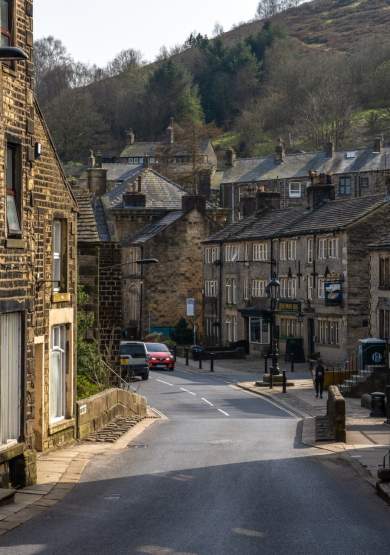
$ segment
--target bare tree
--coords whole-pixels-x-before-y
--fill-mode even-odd
[[[138,67],[145,64],[142,54],[139,50],[131,49],[123,50],[107,65],[106,71],[109,76],[113,76],[118,75],[126,71],[131,68]]]
[[[281,12],[293,7],[296,7],[301,4],[304,0],[260,0],[257,9],[256,13],[256,17],[262,19],[271,17]]]

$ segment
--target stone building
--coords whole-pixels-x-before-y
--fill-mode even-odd
[[[383,238],[375,244],[370,245],[370,317],[369,324],[371,337],[385,339],[389,344],[390,340],[390,238],[388,236]]]
[[[163,139],[158,141],[137,141],[134,131],[130,130],[127,136],[127,144],[115,161],[131,165],[143,165],[147,167],[152,167],[182,186],[188,193],[197,193],[209,198],[211,185],[217,169],[217,157],[210,138],[200,138],[193,144],[176,139],[175,130],[175,125],[172,119]]]
[[[344,200],[330,201],[319,206],[315,202],[316,194],[311,194],[311,209],[267,209],[227,227],[208,239],[204,246],[205,312],[205,327],[209,343],[219,342],[223,344],[239,340],[247,340],[252,353],[263,353],[269,350],[270,340],[269,320],[270,316],[266,287],[272,275],[277,275],[281,285],[277,316],[280,349],[282,354],[294,352],[296,359],[304,360],[314,353],[319,353],[326,363],[343,364],[355,349],[357,340],[369,336],[369,245],[388,233],[390,205],[383,194]]]
[[[0,70],[0,138],[0,177],[3,183],[3,194],[0,202],[0,365],[0,486],[23,485],[34,481],[34,450],[44,450],[61,444],[75,437],[75,318],[77,273],[76,226],[77,206],[63,173],[43,117],[33,95],[33,74],[32,57],[33,37],[32,2],[23,0],[7,1],[8,17],[2,18],[2,43],[17,46],[25,52],[28,59],[23,61],[2,62]]]
[[[116,365],[121,334],[129,338],[140,338],[148,328],[172,328],[185,312],[185,298],[196,298],[201,308],[202,275],[201,243],[211,232],[226,223],[226,211],[214,209],[201,197],[188,196],[182,188],[152,169],[141,166],[129,167],[126,173],[118,173],[103,163],[102,167],[91,167],[87,173],[87,187],[73,187],[80,206],[78,250],[80,281],[86,288],[91,297],[91,310],[94,314],[95,325],[90,334],[99,340],[102,353],[111,364]],[[156,258],[160,263],[152,268],[144,264],[142,260]],[[193,275],[177,267],[190,268],[189,256],[192,251]],[[199,312],[199,326],[203,322]],[[178,302],[177,291],[181,291]]]
[[[232,149],[227,152],[225,168],[221,182],[221,206],[231,210],[231,222],[252,215],[256,208],[255,201],[257,192],[271,192],[280,194],[280,206],[284,208],[302,206],[306,207],[308,203],[307,188],[311,186],[312,178],[319,179],[333,187],[335,198],[350,198],[388,192],[390,184],[390,148],[384,146],[382,138],[377,138],[372,148],[344,151],[335,151],[333,144],[329,142],[323,152],[287,154],[283,142],[279,141],[274,154],[266,157],[241,159],[237,157]]]

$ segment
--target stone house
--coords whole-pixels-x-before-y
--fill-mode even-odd
[[[266,287],[272,275],[277,275],[281,285],[277,316],[280,349],[282,354],[294,352],[296,357],[303,360],[318,352],[327,364],[343,364],[355,349],[357,341],[369,335],[369,245],[388,232],[390,205],[383,194],[345,200],[332,201],[310,209],[269,209],[231,225],[208,239],[204,246],[205,312],[205,326],[210,344],[217,339],[223,344],[239,340],[247,340],[252,353],[263,354],[269,350],[270,338],[269,322],[270,316]],[[220,330],[220,336],[216,337],[211,330]]]
[[[369,329],[371,337],[385,339],[389,344],[390,340],[390,241],[389,237],[384,237],[375,244],[370,245],[370,308]]]
[[[7,1],[8,18],[2,19],[2,43],[18,46],[27,54],[27,61],[2,62],[0,70],[0,141],[0,178],[3,184],[3,193],[0,202],[0,343],[0,486],[29,484],[34,481],[34,450],[44,450],[60,445],[75,437],[76,368],[75,363],[75,323],[77,270],[76,229],[77,204],[68,186],[44,120],[33,94],[33,74],[32,57],[33,37],[32,2],[23,0]]]
[[[250,215],[256,210],[256,192],[271,192],[280,194],[280,206],[284,208],[308,205],[307,188],[311,186],[313,178],[321,180],[334,188],[335,198],[352,198],[380,193],[387,193],[390,185],[390,148],[384,146],[382,138],[377,138],[372,148],[344,151],[335,151],[333,144],[329,143],[322,152],[287,154],[283,143],[279,141],[274,154],[266,157],[241,159],[237,158],[233,150],[227,152],[226,165],[221,182],[221,206],[230,209],[232,222]]]

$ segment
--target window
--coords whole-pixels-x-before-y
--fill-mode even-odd
[[[270,327],[269,323],[262,318],[250,318],[249,335],[250,333],[249,339],[251,343],[259,344],[264,345],[270,345]]]
[[[351,177],[349,176],[341,176],[339,179],[339,195],[344,196],[352,195],[351,194],[352,190],[351,185]]]
[[[7,202],[6,204],[8,235],[21,235],[21,183],[20,148],[17,144],[7,143],[7,165],[6,170],[7,192]]]
[[[363,195],[367,193],[369,189],[369,178],[367,177],[360,177],[359,179],[359,183],[360,195]]]
[[[339,256],[339,239],[334,237],[329,238],[323,238],[319,239],[318,246],[318,260],[324,260],[328,258],[331,259],[337,259]]]
[[[292,241],[288,241],[287,247],[288,260],[296,260],[296,246],[297,248],[296,240],[290,240]]]
[[[292,198],[301,198],[302,194],[302,186],[300,182],[290,182],[289,185],[289,197]]]
[[[206,297],[213,298],[217,296],[217,281],[215,280],[209,280],[205,281],[205,295]]]
[[[280,296],[282,299],[286,299],[287,297],[287,290],[288,278],[284,277],[282,278],[280,278]]]
[[[50,380],[49,388],[50,400],[50,420],[52,423],[64,420],[66,416],[66,370],[67,366],[66,353],[66,341],[67,329],[66,324],[52,327],[51,348],[51,357]]]
[[[1,29],[1,42],[0,46],[11,46],[13,41],[12,42],[13,20],[13,0],[0,0],[0,7]]]
[[[325,278],[322,277],[318,279],[318,298],[321,299],[325,299]]]
[[[266,281],[264,280],[253,280],[252,283],[252,297],[255,298],[261,298],[266,297]]]
[[[219,260],[219,251],[218,247],[214,246],[215,247],[206,247],[205,250],[205,263],[208,264],[212,264]]]
[[[218,341],[219,330],[218,321],[213,317],[206,317],[205,321],[206,335],[210,343],[213,343]]]
[[[324,345],[339,345],[339,320],[323,319],[317,319],[317,343]]]
[[[234,316],[232,317],[227,319],[225,323],[226,329],[226,338],[229,343],[236,342],[237,340],[237,318],[238,317]]]
[[[133,247],[128,249],[127,248],[126,259],[126,272],[129,276],[133,276],[140,275],[141,271],[141,266],[137,262],[140,258],[140,253],[138,248]],[[60,229],[58,231],[61,236],[62,232],[62,223],[63,222],[59,221],[60,225]]]
[[[0,445],[5,445],[9,443],[18,441],[21,433],[20,427],[21,417],[22,384],[21,380],[22,374],[21,361],[22,329],[20,313],[0,314]]]
[[[314,292],[314,277],[313,275],[309,275],[307,281],[307,296],[308,300],[313,300]]]
[[[249,300],[250,293],[249,290],[249,279],[247,278],[246,277],[243,281],[243,300],[245,301]]]
[[[261,242],[263,243],[255,243],[253,246],[253,260],[256,261],[266,261],[268,258],[268,246],[266,242]]]
[[[390,338],[390,311],[388,310],[380,310],[379,313],[379,334],[381,339],[389,340]]]
[[[295,299],[297,294],[297,279],[294,277],[288,279],[287,290],[287,295],[289,299]]]
[[[226,279],[225,283],[226,303],[227,304],[233,305],[237,304],[237,283],[236,279],[232,278],[234,279],[228,278],[230,279]]]
[[[281,336],[285,338],[290,337],[301,337],[302,335],[301,328],[301,324],[295,319],[281,318],[280,323],[280,328]]]
[[[66,291],[67,285],[66,281],[67,273],[66,247],[67,245],[66,224],[65,220],[54,219],[53,222],[53,236],[52,240],[53,244],[53,289],[55,292]]]
[[[382,289],[390,289],[390,257],[380,257],[379,262],[379,287]]]
[[[239,259],[239,246],[236,244],[232,244],[228,245],[225,245],[225,261],[228,262],[237,262]]]
[[[333,259],[337,259],[339,256],[338,252],[339,250],[338,245],[339,247],[339,242],[338,238],[332,238],[328,239],[328,258]]]
[[[308,240],[307,238],[307,262],[311,264],[312,262],[313,264],[314,256],[314,240],[313,238],[309,238]]]
[[[321,260],[325,260],[327,257],[327,239],[322,238],[322,239],[319,240],[318,245],[318,259]]]
[[[286,261],[287,257],[287,242],[285,241],[281,241],[280,244],[280,261]]]

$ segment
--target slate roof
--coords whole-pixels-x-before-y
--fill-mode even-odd
[[[132,178],[143,166],[141,165],[131,165],[120,163],[103,163],[102,168],[107,170],[107,181],[125,181]]]
[[[120,154],[120,158],[137,157],[156,157],[163,148],[168,146],[171,153],[177,156],[186,156],[190,154],[190,148],[187,147],[179,143],[175,143],[171,145],[163,141],[159,142],[136,142],[132,145],[127,145]],[[209,139],[204,139],[199,141],[198,148],[200,154],[206,154],[211,143]]]
[[[123,208],[123,193],[137,190],[138,180],[138,176],[142,175],[142,191],[146,196],[146,209],[157,209],[180,210],[182,206],[182,198],[186,192],[178,185],[157,173],[156,171],[148,168],[144,168],[140,166],[137,170],[135,170],[129,179],[120,183],[102,197],[103,204],[106,209]]]
[[[389,203],[388,198],[381,194],[351,199],[331,201],[314,210],[298,209],[273,210],[255,215],[230,225],[208,238],[206,242],[224,242],[261,239],[276,237],[305,235],[315,233],[325,233],[345,228],[385,204]]]
[[[89,242],[110,241],[110,237],[105,217],[103,208],[99,199],[94,199],[89,191],[80,187],[74,187],[73,192],[79,206],[78,223],[78,242]]]
[[[164,231],[173,224],[184,216],[185,212],[180,210],[170,212],[157,222],[147,225],[128,241],[125,241],[125,244],[130,245],[134,245],[143,244],[158,235]]]
[[[346,151],[335,152],[333,158],[329,158],[324,152],[287,154],[283,163],[276,163],[274,154],[261,158],[236,159],[234,167],[225,169],[221,184],[238,183],[249,183],[279,179],[302,178],[308,178],[310,170],[328,174],[347,174],[357,172],[366,172],[390,169],[390,148],[384,148],[381,153],[374,153],[371,149],[348,151],[355,153],[354,157],[349,158]]]
[[[390,236],[388,235],[382,239],[382,240],[368,246],[372,249],[370,250],[390,250]]]

